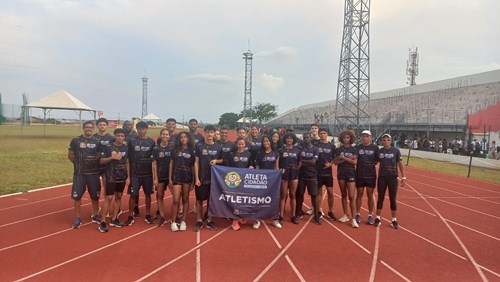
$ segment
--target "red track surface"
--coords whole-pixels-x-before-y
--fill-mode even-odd
[[[389,227],[389,201],[385,201],[383,225],[378,228],[361,223],[359,229],[353,229],[346,223],[324,221],[322,226],[314,225],[306,215],[298,226],[286,221],[283,229],[276,229],[268,222],[258,230],[253,230],[250,225],[237,232],[228,228],[230,222],[224,219],[217,219],[220,230],[216,232],[203,229],[199,234],[192,231],[195,215],[188,215],[188,231],[173,233],[168,227],[158,228],[139,219],[131,227],[111,228],[109,233],[98,233],[96,224],[89,223],[90,203],[86,194],[83,209],[84,226],[76,230],[70,228],[74,215],[69,186],[65,186],[0,198],[0,249],[1,281],[22,280],[26,279],[42,281],[93,280],[133,281],[142,279],[157,281],[329,281],[333,280],[380,281],[408,280],[415,281],[500,281],[500,185],[415,169],[407,166],[408,185],[398,191],[398,211],[399,231]],[[335,215],[342,215],[338,187],[336,183]],[[171,202],[170,196],[165,202],[168,210]],[[327,210],[326,198],[322,207]],[[126,195],[122,210],[128,200]],[[366,219],[366,209],[361,215]]]

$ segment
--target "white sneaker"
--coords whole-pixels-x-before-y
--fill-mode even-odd
[[[276,228],[281,229],[282,227],[282,226],[279,221],[280,220],[274,220],[273,222],[273,226]]]
[[[352,223],[351,224],[353,228],[358,228],[359,226],[356,220],[354,219],[352,219]]]
[[[179,229],[176,222],[175,221],[171,223],[171,231],[175,232],[179,230]]]
[[[314,209],[312,208],[310,208],[310,209],[306,211],[307,216],[308,215],[312,215],[314,213]]]
[[[340,218],[339,219],[340,222],[345,222],[349,221],[349,220],[348,216],[344,214],[345,215]]]
[[[184,231],[187,229],[187,225],[185,221],[182,221],[180,225],[180,226],[179,230]]]
[[[253,229],[259,229],[261,222],[260,224],[260,220],[256,220],[253,225]]]

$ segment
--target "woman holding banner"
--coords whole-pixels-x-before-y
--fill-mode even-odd
[[[289,133],[284,136],[285,146],[280,151],[279,157],[280,159],[280,168],[282,171],[282,179],[280,195],[280,214],[279,223],[283,226],[283,217],[285,210],[285,204],[288,193],[290,200],[290,205],[292,216],[291,221],[295,224],[299,224],[299,218],[297,217],[295,212],[296,200],[295,196],[298,184],[298,171],[300,164],[300,150],[294,145],[297,141],[295,134]]]
[[[250,151],[246,149],[247,144],[245,139],[240,138],[235,141],[236,151],[230,154],[230,166],[238,168],[253,168],[253,162]],[[236,231],[241,229],[241,228],[237,219],[233,219],[232,225],[232,229]],[[243,218],[240,223],[244,224],[247,222]]]
[[[271,147],[271,140],[268,136],[264,136],[261,142],[261,146],[256,162],[256,169],[279,169],[279,153]],[[273,226],[277,228],[283,228],[279,221],[276,218],[273,222]],[[253,226],[254,229],[258,229],[260,226],[260,220],[256,220]]]

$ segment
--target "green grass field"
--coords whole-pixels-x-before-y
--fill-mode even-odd
[[[67,149],[72,138],[81,134],[82,130],[80,126],[60,126],[47,125],[45,136],[43,126],[39,125],[26,126],[10,125],[0,125],[0,138],[1,142],[0,151],[0,195],[18,192],[24,192],[30,190],[60,184],[72,182],[73,167],[67,156]],[[462,176],[467,176],[467,166],[430,161],[416,158],[410,158],[410,166]],[[470,177],[500,184],[500,173],[495,170],[479,168],[473,168]],[[154,129],[152,133],[157,134],[158,130]],[[406,157],[403,162],[406,164]]]

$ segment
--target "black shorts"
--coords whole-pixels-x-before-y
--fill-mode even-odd
[[[308,194],[311,196],[316,196],[319,194],[318,185],[318,181],[315,179],[299,179],[299,184],[301,191],[305,191],[306,186],[307,188]]]
[[[113,193],[123,193],[125,185],[125,182],[106,182],[106,196],[110,196],[115,194]]]
[[[334,186],[334,182],[333,175],[318,175],[318,186],[319,188],[323,187],[323,185],[327,187],[332,187]]]
[[[337,176],[338,181],[343,180],[347,182],[355,182],[356,180],[356,176],[355,171],[338,171]]]
[[[128,189],[128,193],[132,196],[138,196],[140,188],[142,187],[145,195],[151,195],[153,192],[153,181],[152,176],[148,176],[142,177],[132,176],[131,178],[131,182]]]
[[[196,198],[197,201],[204,201],[209,199],[210,193],[210,184],[203,184],[200,186],[195,186],[195,190]]]
[[[94,174],[80,174],[74,175],[71,196],[72,200],[80,200],[82,197],[87,187],[91,200],[98,200],[100,195],[100,191],[101,185],[99,176],[98,172]]]
[[[358,188],[362,188],[366,187],[371,188],[375,188],[376,186],[376,177],[372,177],[374,178],[357,178],[356,181],[356,187]]]

